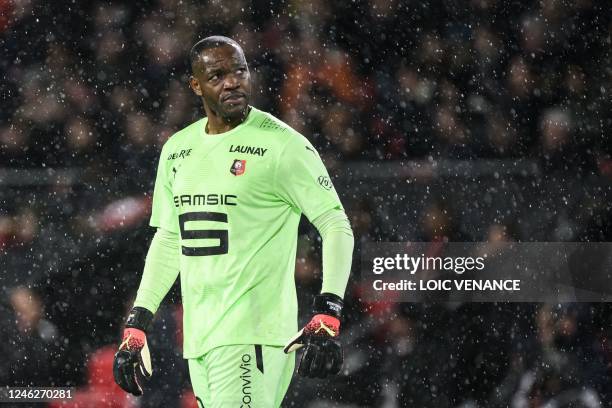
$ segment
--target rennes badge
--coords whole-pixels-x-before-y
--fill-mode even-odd
[[[245,171],[246,164],[246,160],[243,160],[235,159],[230,169],[230,172],[236,176],[238,176],[242,175]]]

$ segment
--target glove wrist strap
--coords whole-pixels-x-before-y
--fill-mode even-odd
[[[340,320],[343,306],[343,300],[338,296],[334,294],[330,293],[323,293],[314,297],[313,308],[314,314],[324,314],[332,316]]]
[[[127,319],[125,327],[128,328],[135,328],[141,330],[146,333],[149,328],[151,323],[153,319],[153,313],[146,309],[141,307],[134,307],[131,311]]]

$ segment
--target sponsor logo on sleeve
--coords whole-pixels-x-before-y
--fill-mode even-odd
[[[332,186],[332,183],[328,176],[319,176],[317,180],[320,185],[326,190],[331,190]]]
[[[317,155],[316,151],[312,149],[312,148],[307,145],[306,144],[305,148],[310,151],[314,154]]]

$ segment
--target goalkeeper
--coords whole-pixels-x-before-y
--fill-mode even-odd
[[[337,374],[341,369],[343,357],[339,340],[342,300],[350,271],[353,246],[353,235],[344,210],[320,157],[307,139],[278,119],[249,105],[251,92],[250,73],[241,47],[228,37],[212,36],[195,43],[190,53],[192,90],[202,100],[206,116],[173,135],[162,148],[157,172],[150,225],[157,228],[149,250],[134,306],[127,320],[123,340],[115,357],[113,370],[116,382],[125,390],[135,395],[143,394],[138,377],[152,374],[146,334],[154,314],[179,274],[184,314],[184,358],[188,359],[190,378],[200,407],[279,407],[287,390],[296,364],[293,351],[302,348],[297,371],[304,376],[321,377]],[[298,226],[301,214],[305,214],[318,230],[323,240],[323,278],[321,294],[313,299],[312,320],[297,332],[297,302],[294,274]]]

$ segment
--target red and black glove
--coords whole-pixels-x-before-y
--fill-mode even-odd
[[[115,381],[122,389],[136,396],[141,396],[143,392],[140,382],[139,377],[149,378],[152,374],[151,360],[146,338],[146,332],[153,318],[153,314],[149,310],[139,307],[134,307],[130,313],[124,330],[122,342],[114,357],[113,369],[113,373]]]
[[[329,375],[335,375],[339,373],[343,363],[343,353],[339,338],[340,320],[343,302],[339,296],[329,293],[324,293],[315,297],[313,304],[313,316],[308,324],[295,335],[284,348],[285,354],[305,347],[298,365],[298,373],[302,376],[324,378]]]

